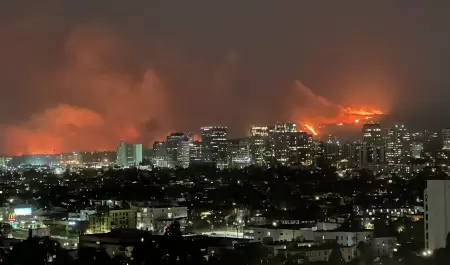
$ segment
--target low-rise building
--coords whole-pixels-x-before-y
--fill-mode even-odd
[[[137,224],[136,211],[135,209],[109,209],[105,211],[101,211],[93,215],[89,216],[88,227],[87,234],[94,234],[107,233],[114,229],[136,229]]]
[[[284,249],[279,250],[278,253],[282,255],[286,258],[297,260],[298,263],[313,262],[328,262],[331,254],[334,248],[339,248],[342,256],[345,262],[349,262],[355,258],[356,250],[356,246],[346,246],[331,244],[323,244],[325,245],[312,246],[308,246],[296,247],[288,246]]]
[[[374,234],[373,230],[359,230],[335,229],[337,230],[319,231],[314,232],[314,240],[318,242],[329,243],[336,243],[345,246],[356,246],[359,242],[370,243],[373,238],[374,238]]]
[[[108,233],[92,234],[81,235],[79,239],[79,244],[80,248],[94,248],[103,249],[112,257],[119,254],[127,257],[131,257],[132,251],[135,244],[140,241],[144,238],[148,238],[148,236],[145,232],[134,229],[122,229],[118,230],[114,230]]]
[[[156,207],[141,207],[137,213],[137,228],[143,230],[152,231],[157,234],[164,234],[165,228],[171,224],[175,221],[179,222],[182,229],[184,229],[188,212],[187,207],[171,206],[160,206]]]
[[[396,246],[397,242],[397,238],[393,236],[388,236],[390,237],[375,237],[370,243],[374,256],[383,257],[390,257],[392,256]]]
[[[303,224],[293,225],[273,224],[271,225],[249,226],[244,228],[243,234],[244,238],[250,239],[254,242],[267,242],[288,241],[297,241],[314,240],[314,235],[313,228],[316,226],[313,224]]]

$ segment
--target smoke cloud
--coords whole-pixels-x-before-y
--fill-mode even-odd
[[[282,1],[261,1],[256,5],[231,0],[212,3],[203,3],[194,9],[192,3],[112,0],[108,1],[77,0],[43,1],[3,0],[0,6],[0,154],[41,153],[114,149],[120,139],[142,143],[147,148],[155,140],[162,140],[171,131],[198,132],[201,125],[228,125],[230,137],[246,135],[250,124],[271,124],[281,120],[291,120],[316,126],[326,123],[349,122],[369,116],[378,109],[402,117],[402,121],[443,127],[449,121],[446,100],[449,95],[448,60],[443,60],[450,47],[450,38],[444,33],[449,22],[447,1],[440,9],[431,1],[412,1],[408,6],[384,0],[368,7],[357,0],[333,3],[326,10],[321,3],[299,1],[287,4]],[[314,89],[309,89],[296,80],[300,80]]]
[[[188,125],[196,115],[201,118],[200,122],[216,122],[224,117],[229,104],[233,99],[233,83],[238,60],[238,53],[230,52],[212,69],[200,62],[195,62],[174,48],[163,47],[157,42],[154,47],[155,55],[150,58],[139,58],[140,54],[132,50],[133,47],[113,31],[101,26],[87,25],[72,28],[63,43],[62,58],[59,68],[24,71],[20,71],[30,79],[23,84],[32,95],[39,90],[43,94],[37,96],[37,100],[47,99],[43,107],[21,121],[9,124],[1,131],[4,141],[2,147],[5,154],[45,154],[84,150],[113,150],[119,140],[143,143],[146,147],[151,145],[153,141],[163,139],[174,129],[193,128]],[[15,56],[10,54],[13,60],[18,60]],[[41,72],[35,76],[30,73]],[[209,113],[204,110],[214,110]],[[193,124],[199,126],[199,121]],[[191,64],[191,68],[184,68]]]

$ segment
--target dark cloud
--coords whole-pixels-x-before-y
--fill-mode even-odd
[[[255,3],[239,1],[168,2],[164,1],[68,1],[33,1],[8,0],[0,2],[0,121],[3,141],[0,151],[8,153],[63,151],[86,149],[112,149],[120,137],[149,144],[172,130],[195,131],[202,125],[216,123],[228,125],[233,135],[246,133],[248,124],[273,122],[303,115],[314,116],[317,112],[315,108],[322,105],[301,95],[294,89],[297,79],[311,89],[312,95],[318,95],[337,106],[367,106],[379,108],[416,126],[446,127],[449,114],[445,100],[449,95],[450,37],[447,33],[449,3],[430,1],[378,1],[369,5],[360,1],[303,2],[299,1],[259,1]],[[337,109],[324,107],[319,113],[328,116]]]

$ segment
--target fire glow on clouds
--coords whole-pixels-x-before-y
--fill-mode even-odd
[[[48,58],[29,59],[40,52],[29,53],[31,47],[19,45],[8,35],[0,37],[6,41],[0,43],[0,56],[10,63],[3,70],[9,77],[28,83],[24,85],[34,88],[27,91],[37,101],[55,97],[25,119],[8,125],[1,130],[3,141],[1,152],[12,155],[27,154],[47,154],[86,150],[113,150],[120,139],[135,142],[140,142],[147,146],[155,140],[161,140],[170,132],[177,129],[184,130],[187,124],[195,122],[196,129],[201,125],[217,123],[222,124],[234,121],[244,113],[251,113],[245,117],[247,125],[253,122],[252,118],[263,113],[266,117],[267,104],[255,102],[253,108],[248,108],[248,99],[238,103],[242,91],[235,91],[235,84],[240,58],[237,52],[232,51],[224,57],[216,67],[194,60],[174,51],[167,53],[156,51],[156,55],[164,57],[157,62],[141,62],[141,54],[135,54],[129,44],[113,32],[102,27],[78,26],[71,29],[64,42],[62,66],[43,72],[35,71],[42,67],[37,62],[32,75],[25,76],[23,67],[33,67],[32,62],[46,61]],[[304,126],[308,125],[312,133],[321,133],[315,130],[320,124],[339,123],[349,123],[368,118],[382,111],[369,108],[355,108],[342,107],[316,94],[296,80],[294,90],[281,94],[294,101],[289,104],[289,114],[278,118],[289,118]],[[178,78],[181,85],[196,89],[193,93],[190,89],[172,89],[175,85],[169,83]],[[34,33],[34,28],[28,28],[29,23],[23,25],[19,23],[19,27],[24,27]],[[164,71],[157,71],[154,66],[161,63]],[[33,49],[39,50],[39,45],[29,40],[28,43],[33,43]],[[203,100],[207,98],[220,98],[221,100]],[[171,75],[170,71],[175,71],[179,76]],[[41,28],[50,28],[45,23]]]
[[[142,80],[135,80],[133,76],[114,68],[114,58],[121,54],[124,49],[121,42],[112,34],[101,30],[80,28],[72,31],[65,44],[64,50],[67,60],[61,72],[53,73],[51,77],[52,86],[63,88],[65,93],[68,93],[73,100],[73,104],[63,103],[46,109],[42,112],[33,114],[27,121],[5,128],[3,134],[6,140],[4,148],[8,154],[47,154],[80,150],[109,150],[113,149],[118,138],[133,141],[140,140],[141,132],[152,120],[152,116],[160,115],[165,101],[163,90],[164,86],[160,79],[151,69],[145,70]],[[121,61],[119,57],[117,63]],[[82,106],[81,102],[87,107]]]

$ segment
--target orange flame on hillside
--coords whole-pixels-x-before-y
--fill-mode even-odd
[[[303,125],[315,136],[318,135],[318,134],[314,128],[310,125],[308,124]]]
[[[334,124],[341,126],[352,124],[355,125],[371,121],[378,115],[386,114],[374,105],[357,104],[345,105],[337,104],[322,96],[316,94],[309,88],[305,86],[300,82],[296,81],[294,88],[299,100],[294,98],[295,107],[292,112],[292,119],[314,135],[319,135],[320,133],[317,128],[321,128],[322,125],[330,125]]]

